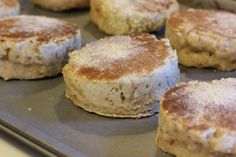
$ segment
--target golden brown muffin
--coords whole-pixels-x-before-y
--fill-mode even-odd
[[[152,115],[158,111],[158,100],[166,90],[174,86],[179,80],[179,72],[176,52],[171,49],[168,40],[157,40],[153,35],[142,34],[144,35],[124,36],[118,36],[108,37],[89,44],[83,48],[70,54],[69,62],[63,69],[63,74],[66,85],[66,96],[78,106],[90,112],[93,112],[102,115],[112,117],[120,117],[139,118]]]
[[[163,150],[178,157],[236,157],[236,79],[232,78],[228,78],[230,79],[215,80],[211,82],[202,82],[194,81],[187,83],[182,83],[167,92],[164,96],[161,101],[157,136],[156,139],[157,146]]]
[[[61,20],[51,18],[36,16],[15,16],[0,20],[0,76],[6,80],[11,79],[31,79],[42,78],[48,76],[52,76],[56,75],[61,72],[62,67],[67,60],[67,54],[71,51],[80,48],[81,44],[81,38],[79,29],[74,25]]]
[[[236,70],[236,16],[235,14],[223,11],[207,10],[189,10],[189,11],[178,13],[173,15],[168,19],[166,27],[166,37],[170,39],[172,47],[177,50],[180,65],[181,64],[191,67],[197,67],[201,68],[206,67],[210,67],[215,68],[219,70],[225,71]]]
[[[171,14],[179,10],[179,6],[176,0],[91,0],[91,18],[94,23],[98,25],[99,29],[109,34],[130,34],[144,32],[150,32],[158,30],[163,26],[167,17]]]

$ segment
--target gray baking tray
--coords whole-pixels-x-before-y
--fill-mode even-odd
[[[196,8],[211,8],[225,10],[230,11],[236,13],[236,1],[234,0],[179,0],[179,2],[183,4],[187,4],[189,6]]]
[[[0,129],[40,151],[48,156],[90,157],[170,157],[170,155],[164,153],[155,147],[155,137],[157,125],[157,115],[151,117],[140,119],[119,119],[107,118],[87,112],[73,105],[70,101],[65,98],[64,82],[62,76],[57,77],[31,81],[21,81],[17,80],[9,81],[0,80]],[[61,13],[55,13],[35,7],[27,1],[22,1],[22,14],[44,15],[64,19],[72,22],[78,24],[82,32],[83,42],[86,43],[96,40],[107,35],[100,32],[94,24],[89,19],[89,10],[77,10]],[[225,77],[236,77],[236,72],[229,72],[225,73],[209,69],[194,69],[181,67],[181,81],[198,80],[206,80],[219,79]]]

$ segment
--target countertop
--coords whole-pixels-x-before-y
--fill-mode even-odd
[[[20,142],[8,135],[2,132],[0,132],[0,146],[1,150],[0,157],[43,157],[43,155],[27,146],[24,144]]]

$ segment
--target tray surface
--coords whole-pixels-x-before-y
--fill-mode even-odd
[[[64,82],[62,76],[51,78],[32,81],[21,81],[17,80],[9,81],[0,80],[0,124],[13,131],[19,135],[41,147],[59,156],[82,157],[133,157],[142,157],[146,156],[151,157],[171,157],[155,147],[155,137],[157,125],[157,116],[140,119],[119,119],[107,118],[87,112],[73,105],[70,101],[65,98]],[[106,35],[99,31],[95,25],[89,19],[89,10],[78,10],[62,13],[56,13],[48,11],[35,7],[26,0],[22,0],[22,14],[42,15],[64,19],[77,24],[81,30],[83,39],[83,43],[94,41]],[[198,80],[209,80],[230,77],[236,77],[236,72],[220,72],[209,69],[194,69],[181,67],[181,81]]]

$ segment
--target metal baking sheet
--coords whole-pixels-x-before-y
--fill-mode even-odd
[[[87,112],[73,105],[70,101],[65,98],[64,82],[62,76],[57,77],[31,81],[22,81],[16,80],[8,81],[0,80],[0,129],[10,134],[49,156],[55,155],[58,156],[81,157],[142,157],[146,156],[151,157],[171,157],[155,147],[155,137],[157,125],[157,114],[151,117],[140,119],[119,119],[107,118]],[[61,13],[56,13],[48,11],[35,7],[26,0],[22,0],[22,14],[44,15],[64,19],[72,22],[78,24],[82,32],[83,42],[86,43],[93,41],[107,35],[100,32],[94,24],[89,19],[89,10],[77,10]],[[181,81],[198,80],[206,80],[219,79],[225,77],[236,77],[236,72],[219,72],[209,69],[194,69],[181,67]]]
[[[196,8],[212,8],[216,9],[225,10],[229,11],[234,12],[236,13],[236,0],[179,0],[179,2],[181,2],[183,4]]]

